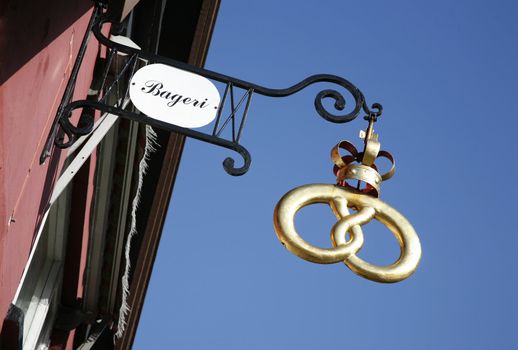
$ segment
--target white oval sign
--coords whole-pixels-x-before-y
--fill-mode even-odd
[[[150,117],[161,121],[187,128],[197,128],[208,124],[214,120],[220,101],[220,95],[213,83],[204,77],[169,66],[162,64],[151,64],[140,69],[132,76],[129,93],[132,102],[138,110]]]

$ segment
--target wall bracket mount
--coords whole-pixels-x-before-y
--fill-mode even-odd
[[[239,176],[247,172],[251,163],[251,156],[248,150],[240,144],[242,134],[253,94],[274,97],[284,97],[292,95],[315,83],[330,83],[348,91],[354,99],[354,109],[346,114],[333,114],[324,107],[323,100],[329,98],[334,100],[334,107],[339,113],[345,109],[346,101],[343,95],[335,89],[325,89],[317,93],[314,102],[315,109],[322,118],[333,123],[346,123],[356,118],[362,110],[370,118],[378,118],[382,113],[382,106],[376,102],[369,107],[362,92],[349,81],[339,76],[327,74],[312,75],[288,88],[276,89],[266,87],[155,54],[136,49],[111,40],[101,32],[104,25],[111,22],[104,12],[101,4],[97,4],[94,9],[66,87],[51,130],[40,158],[41,165],[51,154],[52,147],[68,148],[81,136],[91,133],[94,125],[93,118],[82,118],[78,124],[74,125],[71,120],[72,112],[79,109],[92,112],[97,111],[114,114],[120,117],[144,123],[168,131],[174,132],[229,149],[238,153],[243,158],[243,165],[237,167],[233,158],[227,157],[223,162],[224,169],[229,175]],[[157,63],[174,67],[206,78],[224,86],[224,91],[211,132],[204,132],[167,123],[151,118],[135,109],[131,103],[125,104],[129,91],[128,82],[140,66]],[[91,33],[107,51],[99,90],[93,98],[73,101],[73,92],[86,51]],[[110,66],[119,53],[128,57],[113,78],[108,79]],[[230,111],[227,115],[222,113],[226,107]],[[243,94],[240,98],[235,98],[239,91]],[[231,136],[223,137],[224,130]]]

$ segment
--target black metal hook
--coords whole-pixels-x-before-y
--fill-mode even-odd
[[[251,97],[254,93],[271,97],[285,97],[296,93],[315,83],[328,83],[335,84],[348,91],[354,99],[354,107],[351,112],[344,114],[333,114],[324,107],[323,100],[329,98],[334,99],[334,108],[338,111],[343,111],[346,106],[346,100],[340,91],[332,89],[321,90],[315,97],[314,104],[317,113],[326,120],[335,123],[344,123],[354,120],[362,109],[369,116],[376,118],[382,114],[382,106],[377,102],[371,106],[372,110],[367,106],[363,93],[349,81],[339,76],[327,74],[313,75],[287,88],[275,89],[266,87],[151,53],[143,51],[112,41],[102,33],[103,24],[111,22],[103,13],[99,3],[94,10],[77,59],[56,117],[55,123],[40,159],[42,163],[49,156],[52,143],[61,148],[70,147],[79,136],[90,133],[93,127],[93,119],[80,126],[74,126],[70,121],[73,109],[84,108],[115,114],[121,117],[145,123],[165,130],[172,131],[235,151],[243,158],[244,164],[236,168],[234,159],[227,157],[222,164],[226,172],[236,176],[246,173],[251,163],[250,153],[239,142],[249,108]],[[146,62],[146,64],[160,63],[190,72],[221,83],[226,84],[225,94],[221,100],[213,132],[209,134],[159,121],[137,112],[130,108],[123,108],[120,102],[113,107],[107,103],[110,94],[116,94],[115,101],[120,101],[119,87],[134,74],[137,62]],[[126,54],[129,58],[108,87],[100,92],[97,101],[85,100],[71,101],[71,96],[88,41],[90,31],[98,41],[108,49],[107,67],[101,80],[106,83],[110,63],[116,53]],[[218,129],[228,94],[232,97],[230,114]],[[245,94],[237,106],[233,103],[234,89],[244,90]],[[221,135],[228,123],[232,126],[232,138],[226,139]],[[67,143],[56,138],[59,125],[67,137]],[[240,121],[238,114],[241,105],[245,106]],[[239,124],[236,138],[235,122]],[[128,96],[128,86],[123,96]]]

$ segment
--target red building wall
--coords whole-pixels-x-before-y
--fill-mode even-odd
[[[47,206],[53,185],[59,175],[67,151],[56,150],[44,166],[39,164],[39,159],[60,102],[90,17],[93,3],[89,0],[19,1],[3,0],[0,4],[0,293],[0,328],[20,281],[42,215]],[[96,41],[91,39],[75,89],[75,98],[84,98],[90,85],[98,47]],[[83,227],[83,232],[74,232],[82,242],[87,238],[87,227]],[[85,259],[80,259],[79,271],[84,269]],[[89,179],[93,177],[94,168],[89,170]],[[79,247],[85,254],[86,244]],[[92,196],[91,190],[87,191],[87,198]],[[91,168],[96,163],[91,161]]]

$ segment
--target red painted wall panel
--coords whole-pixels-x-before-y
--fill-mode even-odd
[[[59,104],[91,13],[92,2],[88,0],[30,1],[3,1],[0,5],[0,215],[0,327],[21,278],[42,213],[47,205],[53,184],[60,172],[66,151],[56,151],[46,165],[39,165],[39,157]],[[96,41],[92,38],[76,85],[75,98],[84,98],[89,88],[98,47]],[[86,229],[76,234],[84,241]],[[11,216],[15,218],[15,222],[8,221]],[[83,258],[81,264],[84,270]]]

